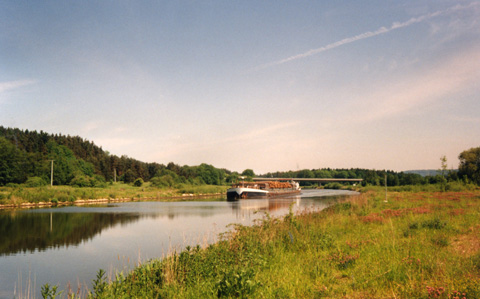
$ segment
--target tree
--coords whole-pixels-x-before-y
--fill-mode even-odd
[[[439,171],[441,175],[441,176],[445,177],[447,173],[446,173],[448,165],[447,164],[447,159],[445,155],[443,156],[441,156],[440,159],[441,163],[441,167]]]
[[[56,142],[51,140],[47,142],[48,156],[48,160],[54,160],[54,168],[53,183],[56,185],[64,185],[69,184],[72,179],[77,175],[84,175],[82,167],[89,173],[93,174],[93,167],[88,163],[82,163],[82,166],[76,158],[72,150],[65,146],[57,144]]]
[[[232,172],[231,174],[227,175],[226,180],[227,183],[234,183],[238,181],[239,174],[237,173],[239,172]]]
[[[313,172],[311,170],[307,169],[304,169],[297,172],[297,178],[314,178],[315,176]],[[300,182],[300,185],[303,186],[311,186],[312,184],[312,182]]]
[[[331,178],[331,172],[327,170],[323,169],[322,170],[318,169],[320,170],[315,170],[314,172],[315,178]]]
[[[136,177],[134,173],[131,169],[127,169],[127,170],[124,175],[123,177],[123,181],[126,183],[130,183],[135,182],[133,181],[137,178]]]
[[[202,163],[202,164],[197,167],[197,174],[206,184],[213,185],[221,185],[223,181],[224,177],[224,175],[222,171],[209,164]]]
[[[251,169],[245,169],[241,174],[242,176],[253,177],[255,176],[255,174],[253,170]]]
[[[439,176],[439,183],[443,192],[444,191],[446,190],[447,179],[446,178],[446,173],[448,165],[447,164],[447,159],[445,155],[440,157],[441,165],[441,167],[439,171],[440,175]]]
[[[472,148],[468,150],[463,151],[459,156],[460,163],[459,166],[459,177],[467,179],[479,185],[480,185],[480,147]]]
[[[298,171],[298,172],[296,177],[299,178],[314,178],[315,176],[313,172],[311,170],[307,169],[305,169]]]
[[[21,165],[24,164],[25,159],[24,158],[23,152],[19,150],[12,144],[4,138],[0,136],[0,186],[10,183],[19,183],[23,182],[27,178],[24,178],[21,169]]]

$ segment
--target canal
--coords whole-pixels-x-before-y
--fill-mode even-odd
[[[129,202],[87,206],[71,206],[55,208],[0,211],[0,298],[17,298],[26,296],[40,298],[40,288],[45,284],[58,285],[60,290],[69,290],[85,294],[99,269],[104,269],[110,278],[120,271],[126,272],[139,264],[154,258],[160,258],[174,251],[179,251],[188,246],[205,245],[218,241],[220,233],[227,231],[232,223],[251,225],[267,213],[273,216],[280,217],[288,213],[291,205],[296,212],[306,209],[321,210],[335,202],[340,198],[354,194],[355,192],[336,190],[304,190],[301,195],[275,199],[244,200],[236,202],[219,201],[145,202]]]

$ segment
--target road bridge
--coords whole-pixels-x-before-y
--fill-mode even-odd
[[[318,182],[322,183],[337,182],[361,182],[364,180],[362,179],[340,178],[263,178],[257,177],[252,179],[254,180],[252,181],[287,181],[308,182]]]

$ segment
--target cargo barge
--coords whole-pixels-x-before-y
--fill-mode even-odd
[[[270,181],[256,182],[252,182],[240,181],[227,190],[227,200],[235,200],[253,198],[265,198],[282,196],[289,195],[300,194],[301,190],[298,183],[293,181],[289,182]]]

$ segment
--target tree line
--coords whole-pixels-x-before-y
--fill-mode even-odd
[[[99,186],[115,180],[130,183],[138,179],[145,181],[151,181],[160,186],[172,186],[179,183],[220,185],[224,183],[231,172],[224,169],[219,169],[207,164],[202,164],[198,166],[181,166],[171,162],[166,165],[158,163],[146,163],[124,155],[120,156],[112,155],[92,142],[77,136],[72,136],[25,130],[0,126],[0,186],[25,183],[36,185],[50,183],[52,159],[54,164],[53,185]]]
[[[171,162],[166,165],[157,163],[146,163],[124,155],[120,156],[112,155],[92,142],[77,136],[72,136],[25,130],[0,126],[0,186],[11,184],[41,185],[50,182],[51,160],[54,165],[53,184],[57,185],[94,186],[100,186],[115,180],[131,183],[137,180],[150,181],[152,185],[160,187],[173,187],[179,184],[198,184],[220,185],[237,181],[240,176],[254,177],[256,173],[251,169],[247,169],[240,173],[218,168],[204,163],[197,166],[179,165]],[[442,167],[436,175],[424,176],[413,173],[398,172],[387,170],[372,170],[355,168],[347,169],[307,169],[292,171],[267,173],[259,176],[277,178],[283,177],[296,178],[362,178],[364,185],[383,185],[386,177],[388,186],[431,184],[462,180],[480,185],[480,147],[464,151],[459,155],[460,163],[458,171],[447,171],[444,166],[446,161],[442,160]],[[303,185],[312,185],[308,182],[302,182]]]
[[[363,179],[362,185],[373,185],[375,186],[384,185],[386,180],[387,186],[421,185],[432,184],[443,184],[448,182],[461,181],[465,183],[472,183],[480,185],[480,147],[463,151],[459,156],[460,163],[457,170],[446,170],[446,156],[440,157],[441,166],[434,175],[428,175],[424,176],[417,173],[405,172],[397,172],[389,170],[374,170],[354,168],[346,169],[332,169],[328,168],[320,169],[305,169],[297,171],[267,173],[261,177],[267,177],[278,178],[284,177],[295,178],[314,178]],[[311,182],[300,182],[305,186],[316,184]]]
[[[323,169],[305,169],[297,171],[267,173],[262,177],[282,178],[280,177],[303,178],[323,178],[346,179],[363,179],[362,185],[372,185],[377,186],[385,184],[385,177],[388,186],[417,185],[435,183],[439,180],[439,175],[431,176],[425,176],[415,173],[397,172],[389,170],[374,170],[354,168],[348,169],[337,169],[325,168]],[[313,182],[301,182],[301,185],[306,186],[317,184]]]

